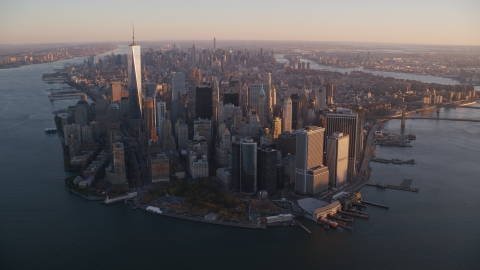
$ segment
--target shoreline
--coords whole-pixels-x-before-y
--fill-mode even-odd
[[[183,216],[172,214],[162,212],[161,214],[157,213],[153,213],[145,209],[148,207],[141,204],[140,204],[137,198],[134,198],[133,200],[135,207],[146,212],[151,213],[157,215],[175,218],[191,221],[199,222],[209,224],[225,226],[242,228],[255,229],[266,229],[267,225],[265,224],[252,225],[250,224],[242,224],[226,222],[219,221],[213,220],[207,220],[203,217],[193,217]]]
[[[88,196],[88,197],[78,192],[67,187],[66,186],[66,190],[88,201],[102,201],[105,199],[100,197],[96,197]]]
[[[31,66],[43,64],[54,63],[63,61],[72,60],[79,57],[87,57],[90,55],[85,55],[81,56],[75,56],[71,58],[60,59],[53,61],[48,61],[37,63],[33,63],[25,64],[17,66],[9,67],[0,67],[0,70],[6,70],[20,68],[28,66]],[[109,53],[119,48],[119,46],[117,45],[115,45],[117,48],[103,52],[104,51],[96,54],[101,55]]]

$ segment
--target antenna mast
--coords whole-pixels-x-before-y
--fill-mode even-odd
[[[132,21],[132,28],[133,34],[132,39],[133,41],[132,40],[132,45],[135,45],[134,38],[134,24]]]

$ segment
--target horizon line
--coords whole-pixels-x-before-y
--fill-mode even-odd
[[[352,44],[356,43],[365,44],[372,44],[395,45],[410,45],[433,46],[445,46],[480,47],[480,44],[453,44],[431,43],[420,43],[398,42],[370,41],[349,41],[309,40],[270,40],[236,39],[217,39],[216,42],[221,42],[219,43],[228,42],[293,42],[321,43],[325,43]],[[69,42],[63,41],[53,42],[9,43],[0,43],[0,46],[29,45],[48,45],[63,44],[67,45],[82,44],[114,44],[118,43],[128,45],[130,42],[126,40],[116,40],[112,41],[97,41],[81,42],[83,41]],[[213,38],[211,39],[175,39],[153,40],[140,40],[136,43],[166,42],[193,42],[193,40],[199,42],[203,42],[208,41],[213,43]]]

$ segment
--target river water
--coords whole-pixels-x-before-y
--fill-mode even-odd
[[[417,74],[397,72],[387,72],[367,70],[362,67],[358,68],[342,68],[320,64],[317,63],[311,60],[301,58],[300,60],[301,62],[310,63],[310,68],[320,70],[326,70],[343,73],[349,73],[356,70],[361,71],[375,75],[380,75],[386,77],[392,77],[398,79],[410,80],[414,80],[421,81],[427,83],[433,83],[449,85],[456,85],[463,84],[458,81],[450,78],[428,75]],[[284,58],[284,54],[275,54],[274,56],[278,62],[283,64],[290,62]],[[474,90],[480,91],[480,86],[476,85],[478,86],[474,86]]]
[[[364,200],[390,205],[390,211],[369,206],[366,210],[371,216],[370,220],[355,219],[353,232],[336,229],[325,230],[304,218],[301,222],[313,232],[308,234],[300,228],[273,228],[258,230],[217,226],[158,216],[138,210],[132,211],[132,206],[123,204],[108,206],[86,201],[66,191],[63,182],[68,173],[63,170],[61,146],[57,134],[44,134],[44,128],[54,126],[52,111],[76,101],[49,102],[47,89],[62,86],[45,84],[41,78],[42,73],[50,72],[64,63],[56,62],[0,71],[0,262],[3,269],[126,269],[149,268],[176,269],[316,269],[342,269],[480,269],[480,202],[478,198],[480,189],[480,123],[427,120],[407,120],[407,125],[417,137],[412,148],[377,148],[377,157],[415,159],[418,165],[395,165],[373,164],[372,181],[399,184],[404,177],[413,179],[412,187],[421,188],[419,193],[363,187]],[[442,109],[440,117],[480,119],[480,109]],[[399,120],[390,120],[384,129],[401,133]],[[84,57],[64,62],[83,62]],[[426,112],[424,116],[436,116],[434,112]]]

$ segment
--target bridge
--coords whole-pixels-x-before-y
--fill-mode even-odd
[[[456,121],[473,122],[480,122],[480,119],[467,119],[453,118],[449,118],[431,117],[408,117],[405,119],[411,119],[415,120],[416,119],[433,120],[439,120]]]
[[[480,122],[480,119],[470,119],[452,118],[432,117],[414,117],[408,116],[404,119],[407,120],[440,120],[455,121],[474,122]],[[381,116],[377,117],[368,117],[368,119],[401,119],[401,117],[399,116]]]

